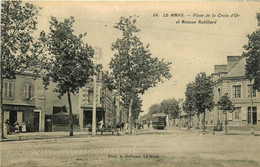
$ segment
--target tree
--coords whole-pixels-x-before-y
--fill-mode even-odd
[[[218,102],[218,107],[219,109],[224,111],[225,115],[225,134],[227,134],[227,112],[228,110],[231,114],[234,110],[234,104],[233,106],[231,99],[230,101],[229,97],[227,93],[226,94],[222,96]]]
[[[94,75],[94,66],[91,60],[94,54],[94,50],[87,44],[84,43],[82,38],[87,34],[85,33],[84,35],[80,34],[79,36],[74,35],[73,25],[74,21],[74,18],[66,19],[62,22],[63,21],[59,21],[54,17],[52,17],[50,23],[50,31],[46,36],[44,32],[42,35],[45,39],[44,41],[48,48],[49,54],[52,56],[49,60],[49,66],[46,67],[46,71],[44,74],[43,80],[46,87],[52,82],[56,84],[54,91],[55,92],[59,93],[59,97],[64,96],[62,95],[67,94],[69,106],[70,120],[70,136],[73,136],[73,123],[72,114],[71,93],[73,94],[78,93],[79,89],[85,85],[90,77]]]
[[[210,111],[212,110],[214,106],[213,96],[213,84],[209,75],[208,77],[205,72],[201,72],[196,76],[194,86],[194,104],[195,110],[199,112],[199,113],[203,113],[203,133],[205,130],[205,111],[206,109]]]
[[[1,77],[1,96],[0,100],[1,110],[1,138],[3,138],[3,130],[4,118],[3,103],[2,99],[3,95],[3,78],[11,79],[15,79],[16,75],[26,70],[33,70],[35,73],[40,65],[40,62],[43,60],[41,56],[42,51],[43,50],[39,49],[40,43],[35,40],[32,34],[37,28],[37,22],[38,8],[30,3],[24,3],[20,0],[15,1],[2,1],[1,4],[1,63],[0,61],[1,67],[0,75]]]
[[[188,114],[189,116],[189,120],[190,124],[188,128],[190,129],[191,127],[191,115],[195,113],[195,108],[194,93],[195,90],[194,89],[195,83],[193,82],[189,83],[188,83],[186,87],[185,96],[185,100],[182,107],[183,107],[184,112]]]
[[[248,44],[244,46],[245,51],[243,52],[242,56],[246,58],[246,75],[250,82],[253,82],[253,88],[259,91],[260,91],[260,29],[259,27],[256,31],[251,34],[249,34],[247,35],[248,39]],[[257,14],[258,26],[260,26],[260,13]]]
[[[170,116],[168,117],[170,118],[176,118],[180,115],[179,114],[180,109],[178,101],[174,98],[170,98],[172,99],[163,100],[160,104],[160,111]]]
[[[116,88],[115,84],[116,86],[113,76],[113,74],[108,72],[109,71],[105,71],[103,74],[103,75],[102,79],[105,84],[110,91],[113,91],[111,90],[116,89]]]
[[[152,117],[152,114],[159,113],[160,113],[160,104],[154,104],[150,106],[148,110],[149,110],[148,113],[148,117],[150,121]]]
[[[133,34],[141,31],[136,26],[136,18],[131,16],[129,18],[121,17],[119,22],[113,27],[121,31],[122,31],[122,38],[117,39],[116,42],[112,43],[112,50],[116,52],[110,63],[110,68],[112,69],[115,76],[120,76],[120,81],[122,84],[122,91],[129,94],[129,115],[130,135],[132,132],[132,126],[131,122],[132,117],[131,114],[134,98],[136,94],[143,94],[147,90],[152,87],[156,86],[157,83],[163,81],[163,78],[169,79],[171,77],[170,70],[170,63],[163,60],[158,60],[158,58],[152,58],[149,49],[149,45],[144,46],[138,37]]]
[[[140,97],[139,98],[138,94],[135,94],[133,99],[132,114],[131,112],[132,118],[133,121],[137,120],[141,112],[143,112],[142,108],[141,110],[142,105],[142,101]],[[123,96],[122,99],[124,103],[124,108],[129,108],[130,103],[130,99],[129,99],[130,97],[125,94],[121,95]]]

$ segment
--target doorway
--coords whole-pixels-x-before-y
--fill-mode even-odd
[[[40,116],[40,112],[34,112],[34,130],[35,132],[39,132],[39,122]]]

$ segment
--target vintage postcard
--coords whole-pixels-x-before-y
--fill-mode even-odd
[[[36,1],[13,1],[1,0],[1,137],[1,166],[32,166],[47,167],[58,166],[121,167],[172,166],[176,167],[227,166],[260,166],[260,44],[260,2],[172,1]]]

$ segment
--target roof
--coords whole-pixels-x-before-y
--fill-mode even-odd
[[[236,77],[241,77],[245,76],[245,70],[246,62],[245,58],[241,59],[228,73],[224,76],[223,77],[223,78]]]

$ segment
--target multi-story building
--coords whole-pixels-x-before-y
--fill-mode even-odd
[[[253,114],[253,124],[260,127],[258,122],[260,119],[260,93],[255,90],[252,91],[252,100],[250,93],[251,89],[250,82],[245,75],[245,70],[246,60],[239,56],[227,56],[227,65],[215,65],[214,73],[212,74],[212,78],[214,82],[214,100],[216,104],[222,96],[227,93],[233,103],[235,108],[234,112],[229,112],[227,118],[228,122],[228,126],[232,126],[239,127],[243,126],[244,127],[251,124],[251,114]],[[217,106],[215,106],[213,111],[207,113],[207,117],[208,123],[215,124],[219,121],[224,125],[225,116],[222,111],[219,110]]]
[[[245,72],[246,60],[240,56],[227,56],[227,65],[214,65],[214,73],[211,74],[212,80],[214,84],[213,86],[214,92],[214,99],[215,105],[212,111],[206,110],[205,115],[205,124],[208,129],[213,129],[213,127],[220,123],[224,126],[225,124],[225,115],[223,111],[218,108],[217,103],[223,95],[228,94],[234,106],[234,112],[228,112],[227,115],[228,127],[233,129],[237,129],[250,130],[251,122],[251,113],[253,120],[252,118],[254,128],[260,130],[260,93],[255,90],[252,91],[252,100],[250,95],[251,88],[250,81],[246,77]],[[202,128],[203,124],[203,113],[195,113],[192,118],[192,128],[198,127]],[[187,115],[183,113],[182,116],[183,117],[182,122],[188,121],[189,119]]]
[[[29,124],[29,131],[41,131],[45,128],[42,123],[44,118],[41,108],[37,106],[43,98],[37,91],[43,87],[38,85],[39,80],[37,75],[27,72],[26,72],[16,75],[16,79],[9,79],[3,78],[3,103],[4,117],[4,121],[9,120],[11,128],[12,132],[14,125],[16,122],[21,126],[23,122]]]
[[[117,112],[116,99],[117,99],[113,90],[110,90],[103,81],[102,78],[103,73],[101,72],[97,75],[96,90],[96,110],[97,120],[96,118],[97,123],[103,124],[106,127],[110,127],[115,126],[116,122],[116,110]],[[88,124],[92,126],[92,122],[93,100],[93,83],[91,79],[90,82],[84,87],[79,91],[80,102],[79,103],[79,121],[80,129],[83,130]]]
[[[53,91],[55,87],[55,83],[50,83],[47,90],[45,90],[40,76],[34,74],[29,72],[25,72],[16,76],[16,79],[4,79],[3,82],[4,86],[3,93],[3,98],[4,120],[8,120],[12,126],[16,122],[18,122],[20,126],[24,123],[30,124],[30,131],[52,131],[69,130],[69,110],[68,99],[66,95],[59,98],[59,94]],[[89,122],[92,126],[93,89],[93,83],[90,78],[90,81],[87,85],[79,90],[75,95],[71,94],[72,112],[76,120],[74,126],[74,130],[82,130]],[[116,119],[116,99],[114,93],[106,87],[102,80],[102,73],[100,73],[97,78],[97,119],[99,123],[102,119],[104,126],[110,126],[115,125]]]

